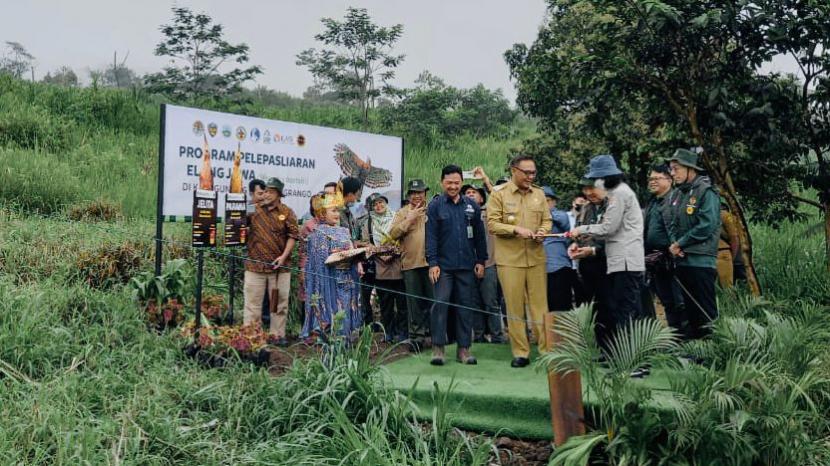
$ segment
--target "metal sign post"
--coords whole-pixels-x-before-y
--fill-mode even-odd
[[[216,191],[200,190],[194,190],[193,199],[192,232],[192,247],[197,249],[197,275],[195,307],[195,344],[198,348],[201,326],[201,311],[203,276],[203,268],[204,248],[215,248],[217,243],[216,233],[217,209],[218,196]]]
[[[245,193],[229,193],[225,195],[224,238],[224,245],[228,247],[246,246],[248,233],[247,216],[247,197]],[[234,310],[235,284],[237,258],[232,256],[229,265],[229,306],[227,319],[229,324],[233,324],[234,319],[233,314]]]

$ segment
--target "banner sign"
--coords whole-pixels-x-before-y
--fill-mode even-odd
[[[246,244],[247,234],[247,199],[245,193],[227,193],[225,197],[224,236],[224,246],[240,246]]]
[[[216,233],[217,219],[217,211],[218,197],[216,191],[200,190],[195,190],[192,196],[193,201],[192,208],[192,247],[216,247],[217,243]]]
[[[400,206],[403,181],[403,139],[395,137],[230,114],[164,104],[162,108],[162,157],[160,170],[163,175],[160,188],[162,216],[187,216],[190,212],[189,202],[195,189],[212,190],[222,194],[247,192],[249,182],[255,178],[266,181],[271,177],[278,177],[285,185],[283,202],[293,209],[298,218],[308,213],[310,196],[322,190],[325,184],[349,176],[360,179],[363,184],[362,198],[377,191],[387,197],[393,209]],[[225,198],[221,195],[217,212],[225,211]]]

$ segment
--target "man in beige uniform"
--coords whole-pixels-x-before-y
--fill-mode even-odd
[[[537,174],[535,162],[531,156],[519,155],[511,159],[510,168],[512,178],[503,188],[493,193],[488,204],[487,215],[487,227],[495,237],[495,256],[498,274],[507,307],[508,330],[513,356],[512,367],[524,367],[528,365],[530,349],[526,334],[525,307],[529,305],[532,330],[540,349],[545,347],[544,316],[547,311],[545,256],[541,235],[551,230],[552,220],[543,191],[531,184]]]
[[[409,204],[396,213],[388,234],[392,239],[400,242],[402,271],[407,298],[408,318],[408,330],[411,350],[418,352],[427,345],[427,341],[430,336],[430,312],[433,287],[428,274],[429,269],[425,253],[426,221],[426,194],[429,189],[422,179],[414,179],[409,182],[407,192]]]

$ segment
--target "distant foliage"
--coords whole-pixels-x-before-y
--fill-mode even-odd
[[[78,78],[75,72],[69,66],[63,66],[53,72],[49,72],[43,77],[42,82],[61,86],[72,87],[76,87],[80,84]]]
[[[397,103],[383,107],[380,111],[382,125],[386,130],[399,133],[410,139],[429,144],[445,144],[453,137],[465,134],[477,137],[492,136],[503,136],[509,134],[511,125],[516,119],[518,112],[510,108],[509,103],[500,90],[492,91],[480,84],[470,89],[461,89],[445,84],[443,80],[426,71],[419,76],[415,88],[401,91],[403,98]]]

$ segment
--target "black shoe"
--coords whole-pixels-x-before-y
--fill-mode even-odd
[[[644,368],[638,368],[634,370],[630,373],[630,377],[633,378],[643,378],[649,375],[650,375],[650,369],[646,367],[642,367]]]
[[[511,367],[515,368],[519,368],[526,367],[530,362],[528,358],[520,357],[518,357],[513,359],[511,363]]]
[[[443,357],[433,357],[430,362],[431,365],[436,366],[443,366],[445,362]]]
[[[462,349],[457,352],[457,361],[460,363],[470,365],[477,365],[477,359],[469,353],[469,349]]]

